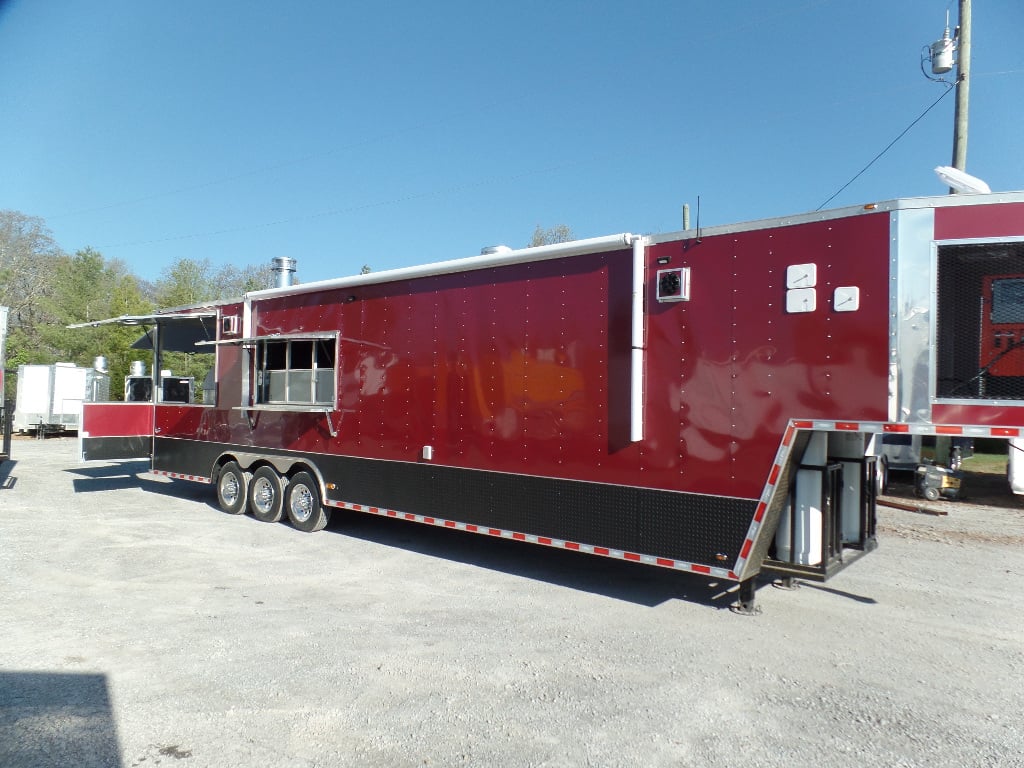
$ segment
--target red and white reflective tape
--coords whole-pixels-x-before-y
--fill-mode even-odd
[[[1016,427],[998,427],[974,425],[948,425],[842,421],[792,420],[789,426],[803,430],[826,431],[849,431],[873,434],[905,434],[931,436],[952,436],[1009,438],[1022,436],[1024,428]]]
[[[465,523],[443,518],[422,515],[379,507],[331,500],[324,500],[325,506],[406,520],[413,522],[585,553],[737,581],[741,578],[786,464],[797,432],[801,430],[879,434],[950,435],[954,436],[1010,438],[1023,436],[1024,428],[952,425],[929,425],[850,421],[791,420],[783,436],[737,559],[731,568],[693,563],[670,558],[621,550],[504,529]],[[209,484],[213,480],[208,477],[156,470],[150,470],[155,475]]]
[[[324,505],[343,509],[399,519],[430,525],[500,538],[508,539],[628,561],[657,566],[714,577],[736,580],[736,574],[725,568],[691,563],[674,559],[547,537],[505,529],[460,522],[439,517],[422,515],[379,507],[331,500],[327,500]]]
[[[1007,438],[1020,437],[1024,429],[1013,427],[995,427],[971,425],[946,425],[848,421],[791,420],[785,432],[758,503],[738,558],[730,573],[742,574],[748,560],[765,515],[776,489],[779,477],[787,463],[793,440],[798,430],[838,432],[858,432],[866,434],[908,434],[929,436],[936,435]]]
[[[784,434],[761,495],[755,508],[755,512],[736,562],[733,567],[732,574],[741,574],[749,558],[766,513],[775,491],[778,481],[787,462],[797,430],[796,422],[791,421]]]
[[[179,479],[208,484],[212,482],[211,478],[207,477],[171,472],[161,470],[151,469],[149,473],[156,475],[168,477],[174,479]]]

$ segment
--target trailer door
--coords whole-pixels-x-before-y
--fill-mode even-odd
[[[153,442],[155,407],[153,402],[107,402],[103,403],[83,403],[82,422],[79,431],[81,457],[82,461],[151,458]]]

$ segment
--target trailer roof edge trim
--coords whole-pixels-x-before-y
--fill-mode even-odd
[[[330,279],[290,286],[252,291],[245,294],[245,299],[259,299],[365,285],[375,284],[525,263],[541,261],[586,253],[595,253],[630,248],[637,237],[630,233],[612,235],[497,253],[450,260],[411,267],[400,268],[362,275]]]
[[[942,195],[912,198],[901,198],[833,209],[715,226],[701,227],[699,233],[700,237],[706,237],[831,220],[878,213],[932,208],[1016,202],[1024,202],[1024,191],[1012,191],[997,193]],[[692,239],[698,236],[697,228],[657,234],[648,236],[652,245],[683,239]]]

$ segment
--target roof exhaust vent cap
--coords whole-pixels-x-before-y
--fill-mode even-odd
[[[293,283],[293,275],[296,270],[296,260],[289,257],[275,257],[272,261],[272,271],[275,277],[275,287],[279,288],[290,287]]]

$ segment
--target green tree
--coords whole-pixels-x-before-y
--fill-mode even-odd
[[[217,285],[213,268],[209,259],[195,260],[186,258],[179,260],[164,270],[156,285],[156,303],[159,308],[185,307],[209,303],[216,300],[221,287]],[[161,367],[177,376],[192,376],[200,387],[205,373],[212,365],[212,355],[180,352],[164,352]]]
[[[129,369],[130,361],[138,358],[139,352],[129,348],[141,335],[141,328],[108,324],[89,329],[68,329],[68,325],[94,321],[123,315],[146,314],[152,311],[152,304],[142,295],[138,281],[121,261],[107,262],[98,251],[86,247],[72,256],[60,255],[53,260],[48,289],[39,302],[39,322],[34,326],[36,344],[22,349],[21,359],[11,362],[50,363],[60,361],[91,367],[97,357],[106,357],[112,382],[122,382]],[[111,387],[111,396],[120,397],[121,388],[118,383]]]
[[[111,399],[121,400],[123,396],[123,383],[130,370],[131,361],[140,359],[139,350],[132,349],[131,345],[141,337],[142,329],[138,326],[107,325],[92,329],[100,333],[100,354],[107,358],[111,385]],[[153,308],[152,302],[145,296],[139,278],[124,270],[114,281],[111,292],[109,317],[150,314]]]
[[[4,210],[0,212],[0,305],[9,307],[6,368],[13,369],[25,362],[46,362],[47,352],[40,342],[38,331],[41,315],[40,300],[48,293],[52,263],[61,253],[43,219],[26,215],[16,211]],[[5,377],[6,396],[13,397],[16,377]]]
[[[527,247],[534,247],[559,243],[568,242],[575,239],[572,229],[569,226],[562,224],[546,228],[541,227],[538,223]]]
[[[250,291],[266,289],[274,286],[274,276],[270,265],[250,265],[240,268],[233,265],[225,265],[214,272],[211,282],[212,295],[218,299],[239,299],[246,293]]]
[[[179,307],[200,304],[214,299],[216,290],[210,277],[213,270],[209,259],[196,260],[185,258],[179,260],[163,271],[163,276],[156,284],[156,303],[161,308]]]
[[[41,322],[37,324],[38,353],[53,360],[72,362],[88,366],[98,355],[109,356],[119,336],[117,326],[104,325],[90,332],[66,328],[71,324],[90,322],[124,314],[148,313],[151,308],[138,292],[137,284],[123,263],[118,261],[107,262],[98,251],[86,247],[72,256],[61,255],[53,260],[48,289],[39,302]],[[131,296],[126,292],[130,286],[133,292]]]
[[[130,360],[140,354],[129,347],[141,334],[139,327],[104,325],[89,329],[67,329],[68,325],[99,320],[126,314],[146,314],[152,311],[152,303],[145,297],[138,280],[121,261],[107,262],[97,250],[86,248],[70,256],[57,251],[43,254],[40,259],[45,279],[30,302],[22,305],[24,309],[10,330],[7,363],[9,370],[22,364],[68,362],[89,367],[99,355],[107,358],[112,382],[121,382],[128,371]],[[120,384],[113,384],[111,395],[119,395]]]
[[[166,270],[154,285],[139,279],[122,261],[107,261],[100,252],[87,247],[70,256],[61,251],[43,220],[14,211],[0,211],[0,305],[10,307],[6,367],[10,370],[27,363],[71,362],[89,367],[97,356],[107,358],[112,385],[111,394],[120,398],[121,385],[133,359],[146,359],[148,353],[130,347],[145,331],[141,326],[102,325],[89,329],[67,329],[68,325],[127,315],[150,314],[155,307],[167,308],[201,305],[224,299],[240,299],[245,292],[272,287],[274,282],[269,264],[238,268],[230,265],[214,269],[209,260],[182,259]],[[199,354],[169,359],[179,374],[196,376],[197,385],[212,363],[212,355]],[[13,396],[16,377],[8,376],[7,396]]]
[[[0,212],[0,305],[9,307],[11,311],[10,323],[14,326],[32,322],[39,298],[46,292],[50,267],[53,259],[62,253],[42,219],[25,215],[16,211],[4,210]]]
[[[245,292],[273,287],[273,275],[269,265],[252,265],[241,268],[228,265],[215,269],[208,259],[197,260],[181,259],[164,271],[162,278],[156,283],[156,303],[161,308],[200,306],[222,300],[241,299]],[[197,389],[201,389],[204,378],[214,364],[214,355],[210,352],[166,352],[163,357],[162,367],[177,376],[193,377]]]
[[[156,303],[161,308],[192,306],[220,300],[240,299],[246,292],[273,287],[273,275],[270,266],[252,265],[240,268],[233,265],[226,265],[215,269],[209,259],[195,260],[185,258],[165,270],[156,285]]]
[[[48,289],[38,302],[39,312],[36,334],[38,341],[36,353],[63,362],[88,363],[87,357],[97,344],[97,335],[68,329],[69,324],[103,319],[109,307],[109,295],[105,261],[100,252],[87,248],[71,256],[61,255],[54,258],[50,268]]]

